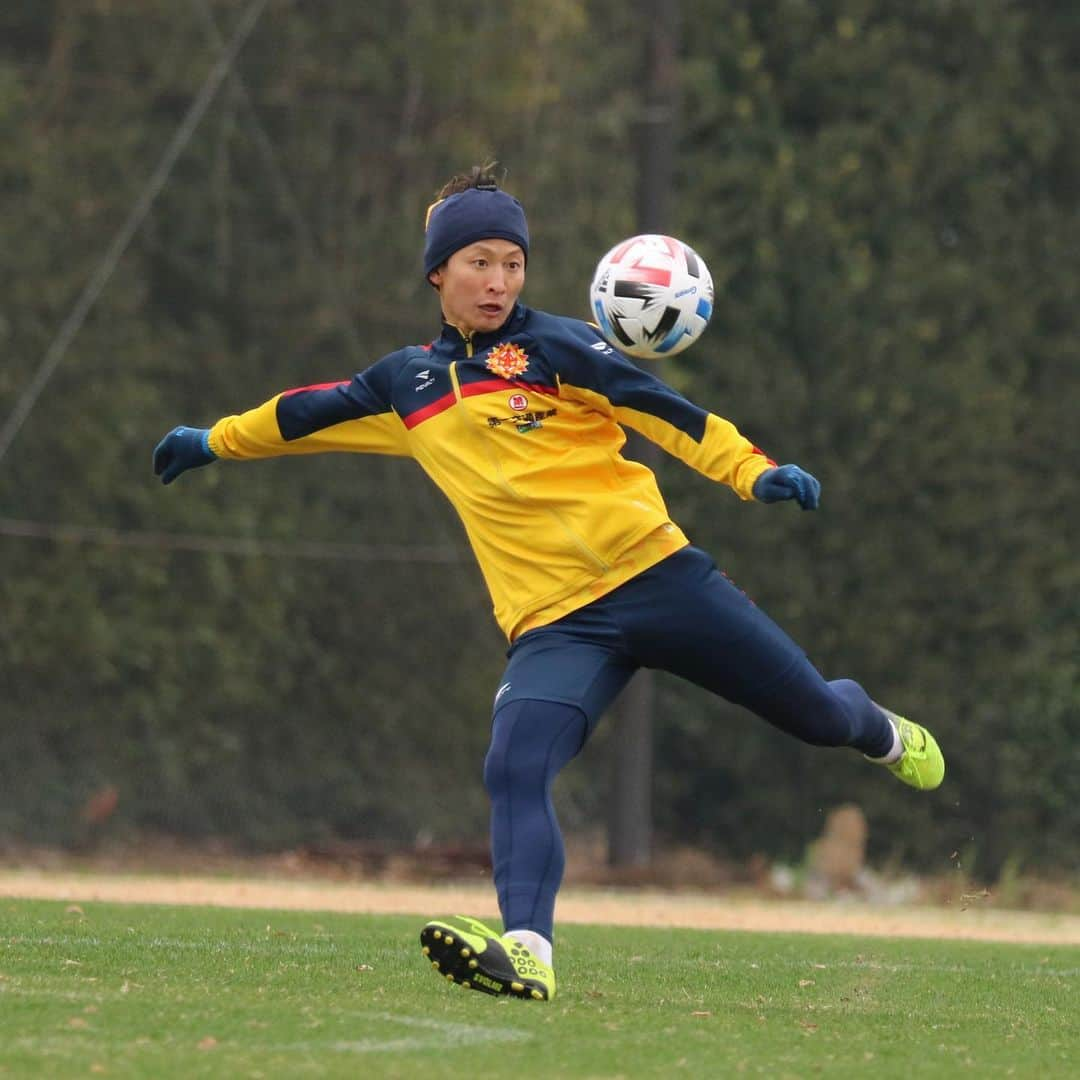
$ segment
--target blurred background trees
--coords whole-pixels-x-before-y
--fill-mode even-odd
[[[633,228],[643,17],[638,6],[586,0],[507,5],[475,18],[427,0],[295,3],[271,0],[87,319],[0,461],[0,835],[10,843],[77,843],[80,806],[106,784],[120,793],[113,830],[221,837],[257,850],[357,837],[389,844],[483,838],[487,811],[479,774],[504,647],[453,511],[411,462],[335,456],[208,469],[164,490],[149,473],[150,450],[174,423],[207,424],[288,386],[346,377],[394,347],[434,336],[438,309],[419,269],[423,211],[446,175],[494,157],[531,213],[530,304],[581,316],[594,260]],[[1080,26],[1072,4],[997,0],[683,0],[674,228],[706,258],[718,286],[717,314],[706,338],[660,373],[697,401],[730,418],[776,458],[804,463],[825,486],[818,514],[746,505],[669,460],[659,466],[674,518],[834,676],[850,675],[939,733],[951,771],[938,794],[910,798],[856,758],[796,745],[741,711],[666,677],[659,677],[654,802],[658,836],[732,856],[798,857],[830,806],[854,800],[869,814],[872,855],[932,871],[961,849],[987,875],[1009,860],[1044,870],[1075,867],[1080,851],[1080,566],[1076,496],[1080,255]],[[241,0],[21,0],[0,10],[0,424],[10,417],[247,10]],[[603,820],[610,722],[560,783],[560,812],[571,830]]]

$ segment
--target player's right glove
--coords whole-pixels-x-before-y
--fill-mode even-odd
[[[155,448],[153,456],[153,466],[155,475],[160,476],[163,484],[169,484],[188,469],[204,466],[216,460],[217,456],[210,448],[208,443],[209,429],[202,429],[180,426],[167,434]]]
[[[795,499],[803,510],[812,510],[818,507],[821,486],[819,480],[795,464],[786,464],[766,471],[758,477],[753,486],[752,493],[756,500],[766,503]]]

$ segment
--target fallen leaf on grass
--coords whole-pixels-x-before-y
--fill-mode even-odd
[[[212,1036],[205,1036],[197,1045],[197,1049],[201,1051],[205,1051],[213,1049],[218,1045],[218,1040]]]
[[[690,1015],[694,1017],[707,1017],[712,1016],[712,1011],[699,1010],[701,1011],[693,1011]]]
[[[815,985],[815,981],[811,979],[800,979],[798,982],[798,987],[803,988]]]

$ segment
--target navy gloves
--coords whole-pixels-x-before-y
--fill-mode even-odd
[[[208,443],[209,429],[202,429],[180,426],[170,431],[154,450],[153,459],[154,474],[162,478],[163,484],[169,484],[186,470],[206,465],[216,460],[217,456],[210,448]]]
[[[803,510],[815,510],[819,503],[821,484],[815,477],[794,464],[786,464],[763,472],[754,483],[752,493],[756,500],[766,503],[770,503],[795,498]]]

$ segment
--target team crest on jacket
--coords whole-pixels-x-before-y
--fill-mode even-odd
[[[486,361],[486,366],[489,370],[505,379],[510,379],[523,373],[528,367],[529,359],[525,351],[515,344],[503,342],[492,347]]]

